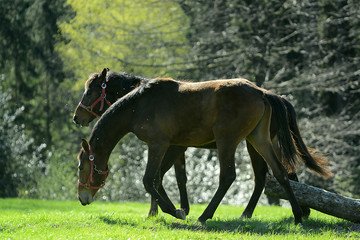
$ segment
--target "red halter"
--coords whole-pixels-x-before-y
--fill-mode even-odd
[[[95,117],[100,118],[100,115],[96,114],[93,110],[94,106],[95,107],[100,101],[101,103],[99,110],[100,111],[102,111],[104,104],[104,102],[105,100],[109,107],[110,105],[111,107],[111,103],[106,99],[106,95],[105,90],[107,86],[104,79],[102,85],[101,83],[102,91],[102,92],[100,96],[92,105],[88,106],[86,106],[80,102],[78,106],[83,108],[89,112],[90,113],[94,115]]]
[[[97,169],[95,164],[94,163],[94,156],[92,153],[91,147],[89,145],[89,150],[90,170],[91,168],[90,173],[87,183],[83,183],[79,180],[78,179],[78,184],[83,187],[90,189],[99,189],[105,186],[106,179],[108,175],[109,171],[109,169],[105,170],[107,171],[102,171]],[[99,186],[91,186],[91,182],[92,184],[94,182],[93,178],[94,172],[95,170],[98,174],[105,175],[105,177],[103,183]]]

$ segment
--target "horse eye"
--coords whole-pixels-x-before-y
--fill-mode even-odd
[[[80,165],[81,166],[78,166],[79,171],[83,171],[84,169],[84,167]]]

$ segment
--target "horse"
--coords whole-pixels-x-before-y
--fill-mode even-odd
[[[161,186],[161,166],[166,165],[171,166],[174,162],[173,158],[164,163],[166,150],[172,145],[185,147],[192,146],[199,147],[215,143],[218,150],[220,166],[220,183],[216,192],[210,203],[198,220],[203,223],[212,217],[223,197],[235,178],[234,152],[239,142],[245,137],[250,154],[253,154],[252,163],[255,176],[255,188],[249,203],[242,216],[250,217],[255,207],[264,185],[264,176],[267,170],[265,162],[269,165],[278,181],[286,189],[295,219],[295,223],[301,223],[302,211],[290,187],[287,171],[279,159],[288,162],[287,166],[293,166],[300,158],[305,162],[306,166],[325,177],[331,175],[324,166],[326,162],[310,154],[302,140],[297,127],[292,134],[289,127],[295,128],[293,116],[287,116],[287,112],[293,113],[293,108],[289,108],[289,103],[278,96],[258,87],[245,79],[239,79],[217,80],[199,83],[182,82],[169,79],[154,79],[145,81],[110,107],[96,124],[92,132],[89,143],[83,139],[82,148],[78,156],[79,164],[79,175],[78,194],[80,202],[84,205],[91,203],[95,194],[104,184],[108,172],[107,163],[110,153],[120,139],[129,132],[133,132],[138,138],[147,143],[149,151],[148,161],[143,181],[145,188],[158,203],[163,212],[168,213],[176,218],[185,219],[186,213],[181,209],[176,209]],[[272,120],[277,127],[275,137],[278,143],[273,145],[271,137],[270,128]],[[302,152],[308,153],[305,157]]]
[[[135,76],[124,73],[109,72],[109,68],[104,68],[102,72],[91,74],[85,84],[85,91],[81,100],[75,111],[73,119],[74,123],[86,126],[96,117],[100,117],[107,108],[118,99],[128,93],[140,84],[146,79],[139,76]],[[176,146],[170,146],[165,155],[163,162],[169,162],[166,158],[175,159],[174,167],[178,186],[180,193],[180,206],[188,215],[190,208],[187,196],[186,184],[187,180],[185,168],[185,152],[188,147]],[[261,172],[264,174],[255,174],[255,187],[252,196],[246,209],[241,217],[251,218],[252,214],[264,187],[265,181],[265,173],[267,172],[267,166],[261,156],[253,149],[251,145],[247,143],[247,148],[254,168],[260,169],[254,173]],[[302,160],[311,167],[312,157],[307,148],[301,140],[302,140],[296,121],[296,114],[292,105],[284,98],[282,98],[287,108],[290,123],[289,127],[293,134],[294,139],[302,156]],[[284,160],[283,165],[285,164],[290,180],[298,181],[295,169]],[[155,216],[158,212],[158,207],[155,200],[151,197],[151,205],[148,216]],[[277,127],[272,119],[270,126],[271,134],[271,138],[273,142],[277,141],[276,137]],[[310,214],[310,210],[307,206],[302,206],[303,216],[308,217]],[[162,177],[168,171],[171,166],[165,165],[161,168]],[[205,148],[216,149],[216,142],[200,147]],[[98,107],[98,109],[93,108]]]
[[[87,126],[93,120],[100,117],[110,105],[118,99],[131,91],[145,80],[143,77],[130,75],[125,73],[120,73],[110,72],[108,68],[104,68],[102,72],[91,74],[85,84],[85,91],[75,111],[73,118],[73,122],[82,126]],[[187,215],[189,214],[190,208],[187,195],[186,184],[187,180],[185,166],[185,155],[186,147],[176,146],[170,146],[164,157],[164,163],[170,162],[166,158],[175,159],[174,168],[180,195],[180,205]],[[263,185],[262,187],[255,187],[253,195],[259,197],[253,197],[251,203],[243,215],[243,217],[251,218],[254,208],[263,189]],[[158,207],[156,201],[151,197],[151,205],[148,216],[155,216],[158,212]],[[265,169],[267,167],[263,160],[256,160],[256,158],[261,158],[261,156],[251,149],[251,145],[248,146],[250,156],[254,162],[263,162]],[[291,180],[298,181],[295,171],[288,165],[289,173],[289,177]],[[171,166],[165,165],[161,168],[162,177],[168,171]],[[216,149],[216,143],[212,143],[200,147],[203,148]],[[305,216],[309,216],[310,212],[310,208],[302,206],[302,209]],[[260,180],[257,176],[257,182],[264,184],[265,178]],[[274,124],[271,124],[271,129],[273,129]],[[274,134],[272,134],[272,138],[274,138]],[[163,188],[161,184],[159,188]],[[270,131],[273,133],[276,131]]]

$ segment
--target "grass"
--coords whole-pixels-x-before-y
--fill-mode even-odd
[[[252,219],[238,219],[244,208],[234,206],[220,205],[213,219],[207,221],[205,226],[201,227],[196,221],[207,205],[193,205],[187,220],[181,221],[161,212],[158,217],[147,218],[149,204],[128,202],[122,203],[115,203],[97,202],[85,207],[81,206],[79,202],[71,201],[54,201],[7,199],[0,199],[0,239],[327,239],[360,239],[360,224],[356,224],[320,213],[313,210],[309,219],[305,220],[302,226],[294,226],[291,210],[287,208],[258,206],[255,211]]]

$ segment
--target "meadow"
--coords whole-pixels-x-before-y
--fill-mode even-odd
[[[56,201],[9,199],[0,199],[0,239],[327,239],[360,239],[360,225],[323,214],[313,210],[310,217],[304,220],[303,225],[294,225],[291,209],[281,207],[257,206],[252,219],[239,219],[244,207],[220,205],[213,219],[206,222],[205,226],[200,226],[196,221],[207,205],[191,205],[190,214],[185,221],[175,219],[161,212],[157,217],[147,218],[147,214],[149,207],[149,203],[129,202],[118,202],[114,203],[104,202],[95,202],[85,207],[76,201]]]

